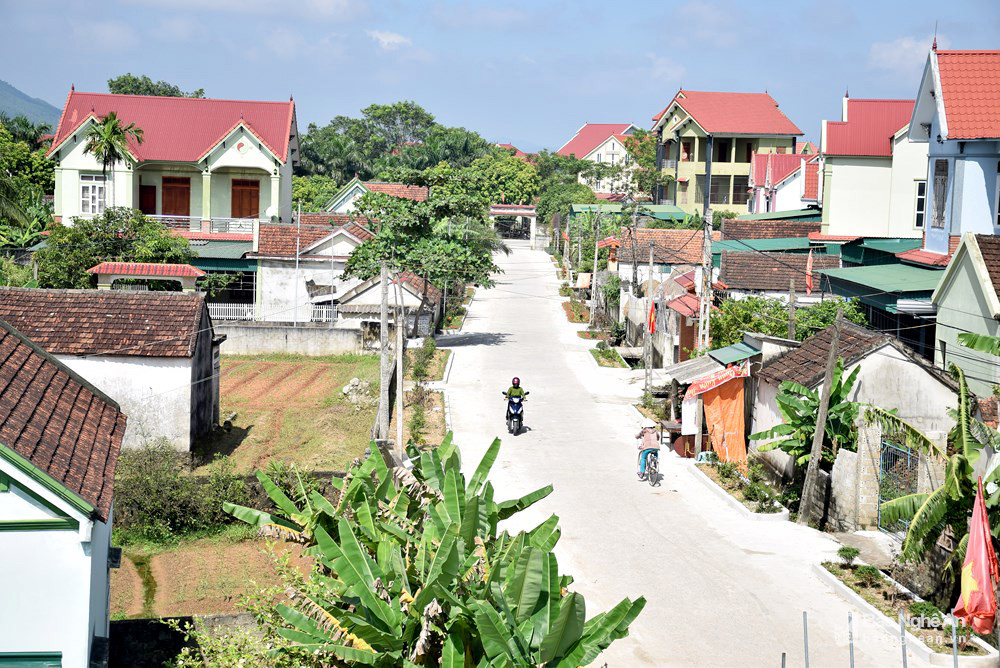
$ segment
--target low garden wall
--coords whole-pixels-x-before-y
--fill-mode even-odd
[[[360,329],[332,328],[323,323],[301,323],[295,327],[290,324],[245,322],[241,323],[216,321],[213,325],[216,335],[227,335],[227,340],[221,345],[221,354],[226,355],[251,355],[279,353],[318,356],[346,354],[357,354],[362,352],[362,337]]]

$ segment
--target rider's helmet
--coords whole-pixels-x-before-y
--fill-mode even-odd
[[[520,380],[518,377],[514,377],[512,380],[512,386],[516,388],[517,386],[518,388],[520,384]]]

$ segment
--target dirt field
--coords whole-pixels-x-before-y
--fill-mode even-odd
[[[377,401],[378,358],[374,356],[343,356],[320,358],[269,356],[265,357],[224,357],[222,361],[221,388],[221,405],[223,419],[236,412],[232,431],[213,438],[199,449],[198,455],[203,471],[215,454],[228,454],[238,470],[249,471],[264,467],[273,458],[296,463],[305,468],[323,470],[342,470],[369,445],[370,429],[375,416],[374,405],[358,411],[344,397],[341,390],[353,377],[372,382]]]
[[[160,616],[231,613],[239,611],[240,597],[280,583],[266,541],[259,539],[235,541],[225,535],[186,542],[152,555],[149,560],[152,578],[155,583],[155,593],[149,615]],[[143,603],[145,588],[139,573],[129,556],[123,555],[122,568],[112,572],[111,591],[111,614],[116,618],[144,616]],[[279,556],[293,549],[292,563],[307,571],[310,562],[299,555],[300,547],[285,543],[277,543],[274,549]]]

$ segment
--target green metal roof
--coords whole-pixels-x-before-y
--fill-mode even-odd
[[[806,221],[817,221],[822,219],[822,213],[815,209],[803,209],[801,210],[796,210],[748,214],[741,214],[736,217],[737,220],[765,220],[796,219]]]
[[[903,264],[893,264],[816,270],[817,272],[837,281],[844,281],[871,288],[876,291],[895,292],[902,293],[932,291],[936,288],[943,274],[942,269],[929,269]]]
[[[922,244],[922,239],[896,238],[879,239],[877,238],[865,238],[859,245],[864,248],[872,249],[893,254],[919,248]]]
[[[780,251],[801,249],[810,250],[810,242],[807,237],[796,238],[751,239],[739,240],[729,240],[713,241],[712,246],[713,254],[724,251],[748,251],[752,250],[763,251]]]
[[[726,365],[741,361],[760,353],[761,351],[745,343],[742,342],[711,351],[707,354],[724,365]]]
[[[640,204],[638,213],[642,216],[649,216],[661,220],[684,220],[686,213],[677,206],[664,204]],[[588,212],[619,213],[623,212],[623,203],[599,203],[597,204],[572,204],[570,210],[571,215],[575,215]]]
[[[239,241],[195,240],[190,241],[190,248],[198,258],[241,259],[245,253],[252,251],[253,245],[253,241]]]

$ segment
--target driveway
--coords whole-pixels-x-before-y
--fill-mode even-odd
[[[492,439],[499,434],[504,442],[491,476],[500,498],[512,498],[552,482],[555,493],[509,523],[511,529],[532,527],[554,512],[560,517],[563,535],[556,549],[561,571],[576,578],[574,588],[586,596],[589,616],[613,606],[623,597],[644,595],[649,602],[626,638],[617,642],[600,658],[612,668],[643,666],[780,666],[783,651],[789,666],[803,666],[802,612],[809,612],[810,666],[848,666],[847,617],[853,611],[857,666],[900,666],[899,641],[846,603],[812,573],[813,564],[833,557],[838,545],[824,534],[786,522],[756,522],[745,519],[695,480],[683,460],[666,455],[661,462],[663,480],[657,489],[636,481],[634,434],[638,431],[639,415],[631,406],[638,390],[626,380],[626,372],[598,368],[586,350],[594,344],[575,335],[582,327],[566,322],[553,266],[548,255],[514,241],[514,252],[498,261],[504,271],[495,288],[477,291],[461,334],[440,338],[442,346],[453,347],[455,358],[447,387],[456,439],[461,446],[470,473]],[[505,434],[503,391],[516,374],[531,394],[526,404],[526,432],[514,438]],[[911,654],[909,666],[923,665]]]

